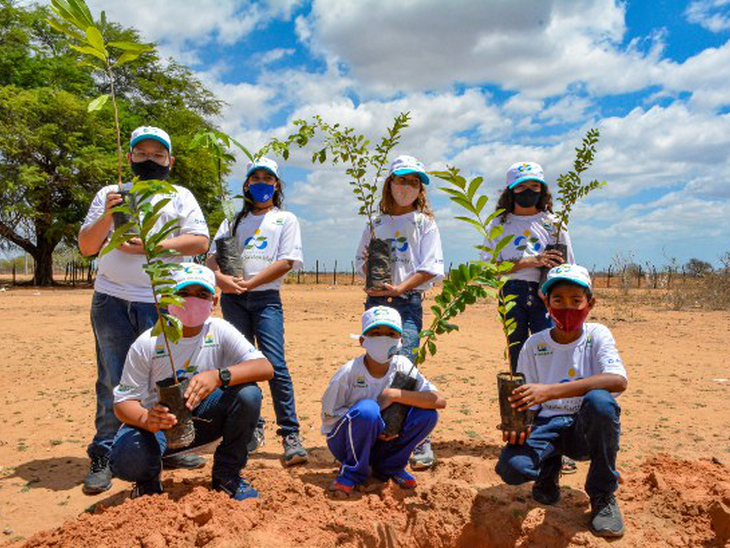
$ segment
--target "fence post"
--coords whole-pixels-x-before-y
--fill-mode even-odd
[[[652,266],[653,278],[653,288],[656,289],[658,288],[658,278],[656,268],[655,266]]]
[[[315,280],[315,284],[319,284],[319,260],[316,260]]]
[[[355,285],[355,265],[354,261],[351,261],[352,277],[351,285]]]
[[[16,284],[16,265],[17,264],[13,263],[12,268],[12,285],[15,286]]]
[[[447,275],[447,279],[450,280],[450,275],[452,268],[452,261],[451,263],[450,261]]]
[[[671,282],[673,270],[671,266],[668,268],[667,281],[667,289],[669,289],[671,285]]]
[[[612,271],[612,267],[610,266],[608,267],[607,276],[607,288],[610,288],[610,284]]]
[[[333,278],[333,285],[336,285],[337,283],[337,268],[338,264],[336,259],[334,263]]]
[[[642,269],[641,265],[639,265],[638,268],[638,280],[637,287],[639,288],[641,287]]]
[[[302,267],[298,270],[297,271],[297,284],[299,285],[301,282],[300,278],[301,274],[301,270],[302,271],[304,267],[302,264]]]

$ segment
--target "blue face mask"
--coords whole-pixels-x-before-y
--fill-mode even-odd
[[[255,202],[260,203],[264,203],[270,200],[274,194],[275,190],[275,185],[268,184],[264,183],[257,183],[249,185],[249,190]]]

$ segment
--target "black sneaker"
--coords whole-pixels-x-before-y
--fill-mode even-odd
[[[283,437],[282,442],[284,449],[284,464],[287,466],[306,462],[308,459],[308,454],[302,445],[302,441],[298,433],[292,433]]]
[[[591,529],[595,535],[603,537],[620,537],[624,535],[624,525],[622,516],[617,502],[613,493],[607,493],[591,498]]]
[[[546,505],[555,505],[560,499],[560,488],[559,481],[562,461],[559,456],[548,459],[541,468],[539,476],[533,485],[532,494],[533,499],[539,503]]]
[[[93,495],[104,492],[110,489],[112,485],[112,474],[109,465],[109,458],[106,456],[92,456],[91,463],[88,472],[84,480],[82,490],[84,494]]]
[[[256,426],[251,439],[247,445],[247,449],[249,454],[255,452],[256,450],[264,445],[265,441],[264,429],[263,426]]]
[[[188,453],[184,454],[173,454],[163,458],[163,467],[166,469],[196,469],[204,467],[206,463],[206,459],[196,453]]]
[[[135,483],[130,495],[130,499],[135,499],[143,496],[147,496],[161,494],[163,493],[163,488],[159,479],[148,481]]]

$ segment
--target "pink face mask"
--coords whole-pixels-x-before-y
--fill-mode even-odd
[[[171,304],[168,309],[170,314],[180,320],[185,327],[197,327],[204,324],[207,319],[211,316],[213,308],[213,301],[194,297],[186,297],[184,303],[184,307],[182,308]]]
[[[420,192],[420,188],[416,187],[415,188],[409,185],[397,185],[393,184],[391,187],[391,192],[394,199],[399,206],[403,207],[407,207],[413,204],[417,198]]]

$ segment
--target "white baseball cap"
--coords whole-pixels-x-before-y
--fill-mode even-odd
[[[251,175],[251,173],[258,169],[264,169],[268,171],[274,175],[277,179],[279,178],[278,169],[278,164],[273,160],[268,158],[262,157],[255,161],[251,161],[247,164],[246,173],[246,179]]]
[[[376,306],[365,311],[362,316],[362,335],[364,336],[368,330],[380,325],[384,325],[392,328],[402,335],[402,326],[400,314],[395,309],[384,306]]]
[[[429,178],[427,174],[423,163],[418,160],[414,157],[406,155],[400,155],[392,163],[390,167],[390,171],[389,175],[403,176],[409,174],[416,174],[421,180],[423,184],[428,185],[429,183]]]
[[[543,168],[538,164],[534,162],[519,162],[512,165],[507,172],[507,188],[510,189],[525,181],[532,180],[545,184]]]
[[[175,281],[175,289],[179,290],[190,285],[201,285],[215,295],[215,276],[212,270],[205,266],[194,263],[181,263],[180,268],[173,273],[173,278]]]
[[[144,126],[136,128],[132,133],[130,141],[130,149],[140,142],[147,139],[153,139],[163,144],[171,154],[172,150],[171,139],[167,132],[159,128],[150,126]]]
[[[543,294],[547,295],[549,288],[558,281],[565,280],[584,287],[592,291],[592,284],[590,275],[587,269],[582,266],[574,264],[563,264],[553,268],[548,272],[547,279],[543,284],[541,290]]]

